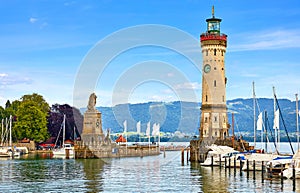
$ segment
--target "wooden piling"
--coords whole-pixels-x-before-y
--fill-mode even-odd
[[[242,176],[242,160],[240,158],[240,176]]]
[[[293,191],[297,190],[296,189],[296,177],[295,172],[296,174],[295,170],[295,166],[293,163]]]
[[[166,157],[165,146],[163,147],[164,159]]]
[[[213,167],[213,156],[211,156],[211,167]]]
[[[272,178],[273,177],[272,172],[272,161],[270,164],[269,177]]]
[[[219,164],[220,170],[222,166],[221,165],[221,154],[219,154]]]
[[[249,178],[249,160],[247,158],[247,178]]]
[[[256,169],[255,160],[253,160],[253,178],[255,181],[255,175]]]
[[[283,171],[284,167],[283,169],[283,164],[281,164],[281,173],[280,171],[281,178],[280,176],[281,180],[281,188],[283,191]]]
[[[181,162],[183,166],[184,164],[184,149],[182,147],[181,154]]]
[[[189,159],[189,149],[187,147],[186,152],[186,156],[187,158],[186,159],[188,165]]]
[[[262,176],[261,175],[262,183],[264,182],[264,161],[262,161],[262,166],[261,168],[262,172],[261,174]]]

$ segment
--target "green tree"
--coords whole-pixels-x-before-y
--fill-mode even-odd
[[[35,103],[34,105],[38,108],[43,112],[47,114],[49,112],[50,108],[49,104],[47,103],[43,97],[43,96],[40,95],[36,93],[34,93],[32,94],[25,95],[21,97],[21,102],[23,102],[30,101]]]
[[[1,105],[0,107],[0,122],[4,117],[5,119],[5,110]]]
[[[7,117],[9,117],[11,114],[14,118],[15,121],[15,119],[16,113],[21,102],[18,100],[13,101],[7,108],[5,108],[4,114],[4,118]]]
[[[26,138],[39,142],[45,141],[49,136],[49,134],[47,128],[47,113],[43,112],[43,109],[39,108],[42,106],[38,106],[34,101],[27,100],[22,102],[21,103],[16,113],[17,119],[17,121],[14,126],[15,132],[17,139],[21,139]]]
[[[5,105],[5,109],[9,108],[11,105],[10,101],[8,99]]]

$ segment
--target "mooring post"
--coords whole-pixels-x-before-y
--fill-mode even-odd
[[[213,167],[213,161],[214,159],[212,154],[211,159],[211,167]]]
[[[249,178],[249,160],[247,158],[247,178]]]
[[[228,161],[229,165],[228,163],[229,168],[231,168],[231,158],[229,156],[229,163]]]
[[[181,152],[181,160],[183,166],[184,164],[184,149],[182,147]]]
[[[236,171],[236,157],[234,157],[234,174]]]
[[[165,146],[163,148],[164,155],[164,159],[166,157]]]
[[[283,164],[281,164],[281,173],[280,171],[281,179],[281,188],[283,191]]]
[[[240,172],[240,176],[242,176],[242,164],[243,166],[242,161],[240,158],[240,168],[239,166]]]
[[[186,155],[187,159],[186,160],[188,165],[189,161],[189,148],[187,148],[186,151]]]
[[[219,154],[219,164],[220,170],[222,166],[221,165],[221,154]]]
[[[225,164],[224,162],[225,166],[225,170],[226,172],[227,162],[227,158],[225,156]]]
[[[261,165],[262,174],[261,172],[262,177],[261,175],[262,181],[263,184],[264,180],[264,161],[262,161],[262,167]]]
[[[271,161],[269,168],[270,166],[269,171],[269,177],[272,178],[273,177],[272,172],[272,166],[273,168],[272,163]]]
[[[256,169],[255,164],[255,160],[253,160],[253,178],[255,181],[255,175]]]
[[[293,191],[297,190],[296,189],[296,181],[295,170],[295,166],[293,163]]]

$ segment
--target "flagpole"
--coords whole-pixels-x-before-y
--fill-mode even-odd
[[[274,119],[275,121],[276,111],[276,105],[275,92],[275,88],[273,85],[273,93],[274,97],[273,101],[274,105],[273,103],[274,113]],[[279,150],[278,143],[278,133],[277,128],[274,128],[275,137],[275,141],[276,147],[278,147]]]
[[[255,84],[253,80],[253,111],[254,123],[253,121],[254,127],[253,125],[254,129],[253,127],[254,131],[254,149],[256,146],[256,101],[255,88]]]
[[[298,118],[299,114],[298,105],[298,94],[294,94],[296,95],[296,126],[297,138],[297,142],[298,152],[299,150],[299,125]]]

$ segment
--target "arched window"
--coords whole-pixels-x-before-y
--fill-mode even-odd
[[[217,50],[215,48],[214,50],[214,54],[216,57],[216,54]]]

